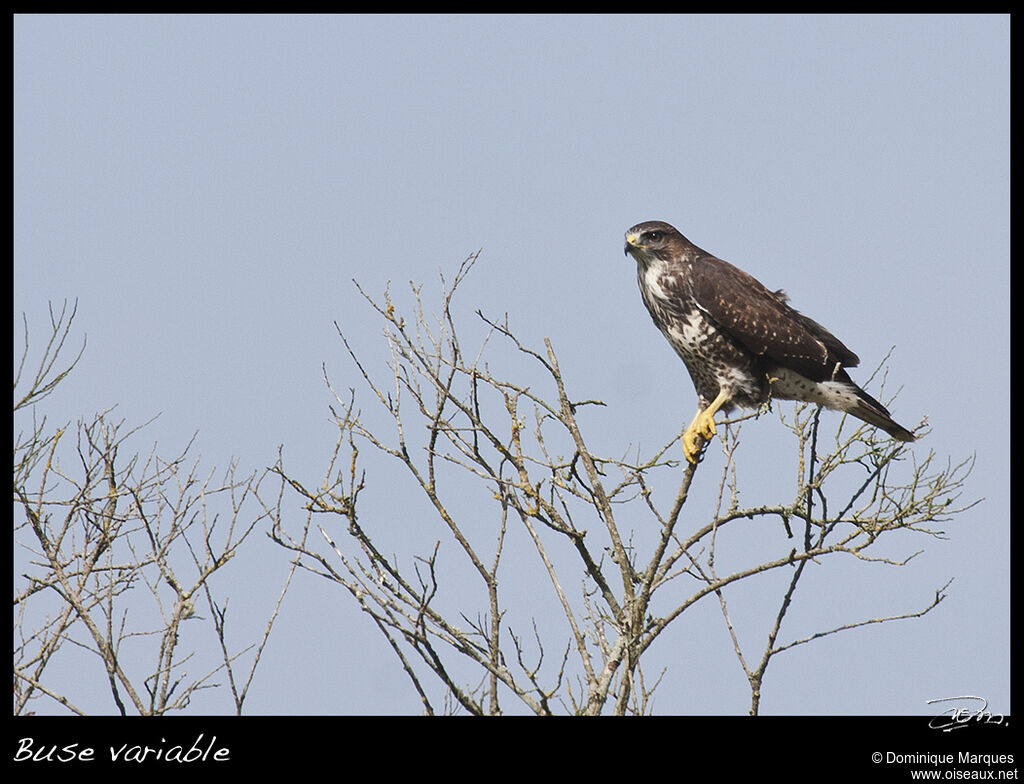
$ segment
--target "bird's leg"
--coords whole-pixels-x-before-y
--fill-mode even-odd
[[[698,439],[708,441],[713,438],[716,432],[716,425],[714,416],[723,405],[728,401],[730,397],[727,391],[722,389],[712,403],[703,410],[699,410],[682,435],[683,454],[690,463],[696,463],[700,452],[700,446]]]

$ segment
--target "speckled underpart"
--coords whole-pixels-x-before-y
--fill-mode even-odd
[[[704,408],[715,399],[723,387],[728,391],[731,403],[722,408],[727,411],[734,405],[754,408],[769,400],[769,388],[766,374],[757,359],[701,312],[692,296],[688,296],[687,285],[692,259],[684,259],[681,265],[669,264],[656,259],[648,263],[638,262],[638,279],[642,298],[654,322],[686,365],[697,391],[700,407]]]

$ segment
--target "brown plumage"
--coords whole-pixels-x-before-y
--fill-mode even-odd
[[[657,220],[636,225],[627,232],[625,251],[636,259],[641,296],[653,320],[686,365],[699,397],[699,412],[684,434],[683,445],[687,459],[694,463],[701,448],[696,438],[710,439],[715,433],[714,415],[718,410],[729,411],[733,406],[758,407],[772,398],[802,400],[841,410],[882,429],[900,441],[913,441],[914,435],[894,421],[884,406],[857,386],[844,369],[857,366],[860,358],[821,325],[790,307],[785,292],[769,290],[749,274],[693,245],[671,225]]]

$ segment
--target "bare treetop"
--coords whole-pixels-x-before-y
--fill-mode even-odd
[[[537,349],[523,344],[507,321],[475,313],[487,330],[481,345],[468,352],[462,344],[451,302],[478,256],[466,258],[449,284],[443,277],[438,318],[429,318],[416,285],[412,314],[403,315],[387,290],[379,300],[359,289],[383,324],[391,372],[375,374],[338,329],[364,389],[392,425],[381,428],[359,409],[357,390],[334,391],[333,413],[338,435],[332,459],[316,485],[291,476],[281,460],[274,469],[299,495],[309,515],[297,531],[275,524],[273,538],[296,555],[297,563],[347,590],[387,640],[428,712],[501,713],[507,698],[536,713],[646,713],[659,680],[672,674],[645,675],[644,655],[663,631],[703,597],[715,595],[751,691],[751,713],[759,711],[763,678],[773,656],[814,639],[863,626],[925,615],[941,601],[949,584],[937,588],[932,602],[878,618],[856,619],[800,639],[779,640],[806,564],[844,556],[899,566],[910,560],[872,555],[877,541],[895,531],[942,537],[940,526],[968,507],[957,502],[972,461],[939,467],[933,453],[921,458],[905,444],[878,437],[868,425],[827,438],[819,432],[818,408],[800,403],[785,421],[797,443],[796,486],[792,496],[770,505],[741,507],[736,476],[739,419],[729,419],[716,509],[681,516],[701,464],[677,459],[679,434],[644,459],[597,455],[577,416],[582,407],[604,403],[579,396],[562,374],[552,340]],[[361,468],[362,449],[368,446],[386,456],[411,478],[434,512],[438,539],[430,550],[389,555],[381,549],[378,522],[361,517],[360,492],[375,479]],[[729,586],[775,570],[790,574],[767,640],[756,657],[742,649],[729,616]],[[529,608],[554,607],[562,619],[562,635],[542,636],[535,625],[517,629],[508,621],[510,609],[521,615],[521,601],[502,590],[512,570],[506,545],[512,527],[525,531],[548,581],[530,597]],[[728,527],[775,519],[789,541],[767,558],[719,572],[720,534]],[[455,547],[476,591],[442,599],[457,576],[438,567],[438,552]],[[494,341],[501,341],[534,364],[535,374],[520,382],[500,369]],[[468,514],[460,502],[470,485],[485,487],[490,503]],[[676,487],[668,505],[654,503],[654,489]],[[325,521],[333,516],[346,521],[343,530]]]

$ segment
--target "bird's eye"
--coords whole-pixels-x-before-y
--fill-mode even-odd
[[[662,233],[659,231],[653,231],[645,233],[645,241],[653,243],[660,241],[662,237]]]

